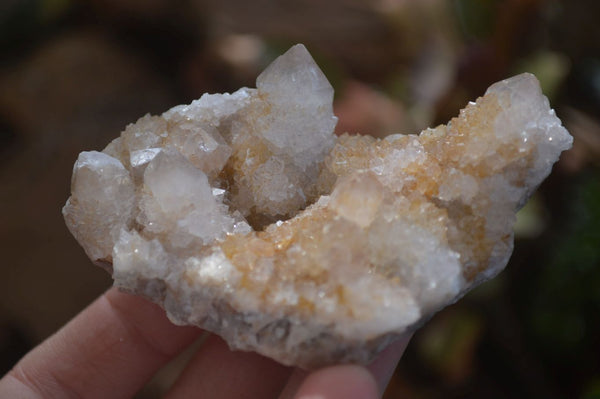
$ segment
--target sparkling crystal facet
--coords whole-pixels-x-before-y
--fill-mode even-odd
[[[174,323],[196,325],[223,336],[232,348],[256,351],[284,363],[311,367],[340,362],[367,362],[400,334],[415,328],[432,314],[504,268],[512,251],[514,215],[549,172],[562,151],[569,148],[573,140],[550,108],[534,75],[522,74],[492,85],[483,97],[470,104],[446,125],[426,130],[419,135],[392,135],[380,141],[368,136],[333,136],[336,119],[332,111],[333,89],[304,47],[298,44],[271,64],[257,79],[257,89],[243,88],[232,94],[207,94],[189,105],[177,106],[160,116],[145,116],[130,126],[102,152],[82,152],[74,167],[72,195],[63,209],[67,225],[92,260],[111,266],[116,285],[127,291],[143,295],[162,305]]]

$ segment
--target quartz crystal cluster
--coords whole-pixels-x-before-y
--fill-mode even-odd
[[[111,271],[116,286],[159,303],[174,323],[196,325],[223,336],[233,349],[253,350],[286,364],[310,368],[340,362],[368,362],[392,340],[417,327],[433,313],[504,268],[512,251],[514,215],[549,172],[562,151],[571,147],[572,139],[550,107],[534,76],[526,73],[495,84],[446,125],[428,129],[417,135],[393,134],[381,140],[359,135],[333,135],[337,119],[332,112],[333,89],[303,45],[296,45],[276,60],[257,78],[257,89],[243,88],[231,94],[206,94],[189,105],[176,106],[160,116],[143,116],[100,152],[82,152],[74,166],[72,193],[63,210],[67,225],[92,260]]]

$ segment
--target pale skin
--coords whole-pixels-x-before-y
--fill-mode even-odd
[[[146,300],[110,289],[56,333],[31,351],[6,375],[0,380],[0,398],[51,399],[87,398],[131,398],[159,369],[203,334],[199,328],[174,326],[166,317],[164,311]],[[215,398],[348,399],[363,399],[380,398],[410,338],[399,340],[386,349],[374,362],[367,366],[349,365],[333,366],[310,372],[285,366],[254,353],[231,351],[219,337],[210,335],[194,355],[182,373],[164,397],[168,399],[189,398]]]

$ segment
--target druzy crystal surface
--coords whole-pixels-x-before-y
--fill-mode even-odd
[[[333,89],[304,47],[298,44],[271,64],[257,79],[257,89],[243,88],[231,94],[206,94],[189,105],[177,106],[159,116],[145,116],[129,126],[102,151],[82,152],[74,166],[71,195],[63,210],[67,225],[92,260],[108,269],[120,289],[144,296],[161,305],[174,323],[196,325],[223,336],[232,348],[256,351],[286,364],[310,368],[340,362],[368,362],[389,343],[504,268],[512,252],[514,215],[549,172],[562,151],[570,147],[572,139],[550,107],[534,76],[526,73],[497,83],[447,124],[413,135],[392,134],[381,141],[368,136],[333,135],[336,119],[332,111]]]

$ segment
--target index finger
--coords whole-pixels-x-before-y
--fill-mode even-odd
[[[162,365],[181,351],[203,332],[199,328],[175,326],[169,321],[161,308],[145,299],[122,293],[113,288],[109,290],[54,335],[26,355],[0,382],[0,397],[55,398],[129,398],[142,387]]]

